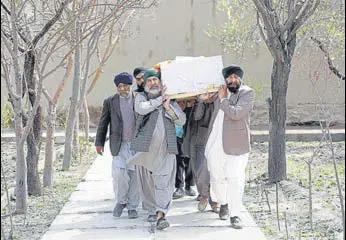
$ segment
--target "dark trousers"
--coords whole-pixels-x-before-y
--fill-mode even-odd
[[[177,141],[178,149],[178,155],[176,155],[177,167],[176,176],[175,187],[178,188],[182,188],[189,189],[190,187],[195,185],[194,180],[192,169],[190,162],[190,158],[188,157],[183,156],[182,150],[181,148],[182,142],[179,138]]]

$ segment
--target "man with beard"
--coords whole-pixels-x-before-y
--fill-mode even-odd
[[[135,123],[134,104],[133,96],[131,92],[131,88],[133,77],[128,73],[124,72],[115,76],[114,80],[118,93],[104,100],[102,114],[99,121],[95,144],[97,152],[102,155],[109,125],[110,127],[110,132],[109,137],[111,153],[113,157],[112,166],[113,188],[117,202],[112,213],[114,217],[120,217],[125,207],[128,209],[128,218],[138,218],[137,208],[139,203],[139,192],[137,182],[137,178],[135,170],[135,166],[129,165],[125,162],[128,158],[133,156],[134,152],[129,148],[131,147],[130,143],[134,136]]]
[[[137,93],[138,92],[144,92],[144,88],[143,83],[144,82],[143,77],[144,73],[146,69],[147,68],[142,67],[138,67],[134,69],[133,75],[136,81],[137,87],[138,88],[134,91]]]
[[[250,149],[250,114],[254,105],[255,93],[251,88],[243,84],[242,80],[244,72],[240,66],[233,65],[224,68],[222,72],[226,83],[218,92],[218,98],[214,103],[215,108],[212,116],[209,128],[209,135],[205,153],[210,171],[211,183],[211,192],[215,195],[216,199],[221,205],[219,215],[221,219],[225,220],[230,216],[231,227],[238,229],[243,227],[241,222],[240,213],[242,206],[242,199],[245,182],[245,170],[248,160]],[[200,99],[205,97],[201,96]]]
[[[148,222],[156,222],[157,218],[156,211],[156,206],[154,192],[154,187],[153,178],[150,171],[143,166],[137,165],[136,168],[136,172],[138,180],[138,186],[142,202],[143,209],[149,212],[147,219]],[[143,67],[138,67],[133,70],[133,75],[136,80],[137,88],[134,92],[135,94],[144,92],[144,81],[143,77],[144,73],[147,69]]]
[[[175,102],[171,102],[171,99],[165,95],[166,87],[162,86],[160,78],[160,73],[154,69],[147,69],[144,74],[144,92],[136,94],[135,103],[135,110],[138,115],[136,126],[136,130],[135,137],[132,143],[133,149],[137,152],[135,156],[127,161],[128,163],[141,166],[147,169],[152,179],[152,185],[145,187],[153,192],[148,195],[154,196],[155,202],[155,210],[157,218],[156,229],[162,230],[170,226],[166,218],[167,213],[171,204],[174,188],[176,168],[176,161],[175,156],[178,152],[176,138],[175,125],[184,125],[186,118],[185,114]],[[145,181],[142,186],[148,183],[150,181]]]

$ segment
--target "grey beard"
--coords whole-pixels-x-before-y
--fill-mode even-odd
[[[147,94],[151,96],[151,98],[155,98],[159,96],[160,96],[161,92],[161,87],[160,87],[157,89],[149,89],[146,87],[145,86],[144,90]]]

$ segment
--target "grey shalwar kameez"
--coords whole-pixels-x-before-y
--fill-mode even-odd
[[[153,206],[152,199],[155,199],[155,212],[161,211],[165,214],[167,213],[171,203],[174,190],[175,177],[176,171],[176,161],[175,156],[176,152],[171,152],[169,144],[172,137],[169,131],[167,131],[167,120],[171,121],[174,130],[174,124],[182,125],[186,122],[186,117],[177,104],[173,103],[171,107],[173,111],[173,117],[162,108],[162,97],[148,100],[145,94],[137,94],[135,101],[135,110],[139,115],[158,114],[156,122],[147,122],[147,124],[155,124],[154,129],[151,136],[149,149],[145,152],[137,152],[134,157],[128,159],[128,164],[138,165],[144,167],[149,173],[152,179],[145,179],[145,175],[148,176],[147,172],[142,173],[142,175],[138,176],[139,186],[143,187],[141,189],[144,206],[147,207]],[[173,137],[176,145],[175,129]],[[147,209],[152,213],[153,209]],[[151,181],[154,185],[150,185]]]
[[[135,166],[126,164],[126,160],[134,155],[134,153],[131,149],[131,145],[130,143],[133,138],[134,134],[135,119],[133,109],[133,100],[132,95],[128,98],[120,97],[120,109],[123,122],[122,140],[120,150],[118,156],[113,156],[112,167],[113,186],[117,201],[118,204],[126,204],[129,211],[130,210],[136,210],[138,206],[139,202],[140,195],[138,187]]]

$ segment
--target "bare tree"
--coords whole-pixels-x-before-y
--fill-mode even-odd
[[[76,7],[75,11],[83,12],[85,8],[90,10],[83,19],[80,19],[78,24],[79,32],[75,31],[73,35],[78,37],[81,44],[80,48],[75,50],[73,86],[72,94],[67,126],[65,133],[65,144],[64,157],[62,169],[65,170],[69,169],[73,154],[73,143],[74,139],[73,134],[75,129],[78,139],[77,117],[82,106],[87,109],[86,94],[91,91],[86,91],[87,81],[90,75],[90,62],[94,54],[104,51],[104,56],[109,55],[110,47],[113,49],[129,19],[135,12],[145,8],[149,8],[153,6],[156,1],[152,0],[128,1],[119,2],[116,4],[101,4],[99,1],[95,8],[94,1],[85,2]],[[102,69],[108,58],[103,56],[96,71],[98,72],[92,81],[91,85],[88,89],[92,89],[101,73]],[[105,50],[101,42],[108,38],[112,45],[108,45]],[[85,54],[83,57],[83,40],[86,44]],[[84,127],[89,129],[89,126]],[[84,19],[91,19],[89,21]],[[79,38],[77,34],[80,34]],[[83,60],[84,63],[82,68]]]
[[[60,98],[65,85],[72,71],[73,61],[71,56],[70,56],[67,64],[67,68],[62,80],[58,87],[53,99],[48,93],[47,89],[44,89],[44,95],[46,96],[48,103],[47,126],[46,140],[45,153],[45,162],[43,176],[43,187],[51,187],[53,179],[53,166],[55,159],[55,149],[54,145],[55,141],[54,139],[56,122],[57,115],[56,114],[57,104]]]
[[[265,43],[273,58],[273,65],[271,79],[271,97],[269,101],[270,106],[269,111],[270,120],[269,135],[270,135],[269,146],[268,172],[270,181],[275,182],[283,180],[287,178],[286,173],[286,158],[285,149],[286,143],[285,139],[286,117],[286,99],[292,60],[297,44],[297,32],[303,25],[313,14],[320,3],[320,0],[295,1],[291,0],[285,1],[280,1],[279,5],[275,6],[271,0],[253,0],[257,10],[257,19],[261,35]],[[288,12],[283,14],[283,10]],[[286,6],[279,6],[286,4]]]
[[[315,84],[320,80],[327,82],[330,81],[332,75],[328,73],[323,78],[323,74],[311,74],[310,79],[313,87],[314,93],[320,104],[317,107],[317,111],[319,114],[321,132],[322,134],[320,142],[316,149],[314,149],[313,154],[311,160],[307,161],[309,169],[309,203],[310,225],[311,230],[313,230],[313,216],[312,195],[311,188],[312,190],[311,171],[311,165],[314,160],[321,149],[321,145],[325,144],[330,151],[335,175],[335,180],[338,191],[338,195],[340,204],[340,208],[341,216],[343,231],[343,238],[345,239],[346,226],[345,225],[345,210],[344,203],[343,188],[340,181],[339,175],[339,171],[337,167],[337,162],[335,153],[335,149],[332,136],[330,127],[331,125],[333,114],[320,114],[323,113],[329,113],[333,110],[326,106],[324,96],[324,90],[319,90]],[[327,62],[325,72],[331,71],[339,80],[341,78],[341,74],[336,74],[340,72],[337,71],[335,67],[331,68],[332,63],[330,58],[327,58]],[[323,47],[322,51],[325,58],[326,55],[326,51]],[[317,42],[320,48],[321,48],[321,42]],[[315,69],[314,72],[321,71]],[[324,58],[320,61],[323,62]],[[329,53],[327,56],[329,57]]]
[[[27,118],[26,114],[22,109],[22,105],[16,110],[22,113],[21,118],[23,122],[23,126],[28,126],[29,132],[26,138],[28,148],[27,155],[27,185],[29,194],[40,194],[41,190],[41,187],[38,174],[38,161],[41,142],[42,111],[39,101],[41,92],[37,91],[43,87],[38,85],[38,84],[42,84],[42,78],[40,83],[38,83],[34,73],[38,59],[37,58],[37,51],[40,42],[62,15],[63,10],[69,2],[67,1],[62,2],[53,16],[53,17],[46,22],[36,35],[32,36],[34,32],[32,28],[34,25],[29,23],[28,13],[33,7],[30,2],[26,1],[18,3],[14,3],[10,0],[10,8],[6,7],[6,2],[2,0],[1,4],[2,8],[7,15],[6,18],[12,20],[13,24],[11,24],[12,32],[10,32],[10,25],[2,25],[2,39],[9,41],[9,46],[15,48],[18,60],[23,56],[23,60],[18,61],[18,69],[19,71],[19,64],[23,64],[22,78],[20,81],[22,88],[20,95],[22,98],[27,97],[34,112],[33,125],[29,124],[31,120]],[[15,74],[20,74],[21,72],[14,69]],[[12,40],[16,38],[16,43]]]
[[[208,29],[209,36],[218,38],[223,47],[225,52],[232,52],[244,58],[244,50],[251,50],[255,51],[262,46],[260,44],[263,40],[273,59],[271,78],[271,96],[268,100],[269,106],[269,120],[270,142],[268,152],[268,168],[269,178],[271,182],[275,182],[286,179],[285,128],[286,128],[286,98],[289,78],[292,68],[292,60],[295,55],[299,54],[299,49],[304,49],[308,44],[307,37],[315,36],[328,42],[332,43],[335,48],[339,48],[337,52],[343,52],[344,48],[344,37],[342,33],[344,28],[344,3],[334,1],[312,0],[252,0],[232,1],[229,0],[225,1],[221,1],[221,9],[227,14],[229,21],[219,29]]]
[[[61,16],[64,9],[70,1],[64,1],[60,3],[52,16],[47,22],[34,25],[35,21],[30,20],[28,14],[33,8],[33,2],[29,1],[20,2],[10,1],[2,1],[1,6],[4,11],[2,15],[1,33],[2,49],[6,52],[1,55],[2,65],[2,70],[6,71],[2,76],[6,81],[9,94],[15,114],[15,127],[17,151],[16,175],[16,209],[18,213],[22,213],[26,212],[26,204],[28,192],[32,194],[39,194],[41,190],[37,166],[40,147],[41,126],[42,122],[40,101],[43,85],[43,78],[37,78],[34,72],[39,68],[37,54],[42,42],[44,38]],[[28,107],[29,111],[25,111],[23,99],[28,98],[30,103]],[[24,144],[26,139],[28,147],[27,159],[25,162]],[[32,28],[38,28],[42,26],[33,37],[34,32]]]

